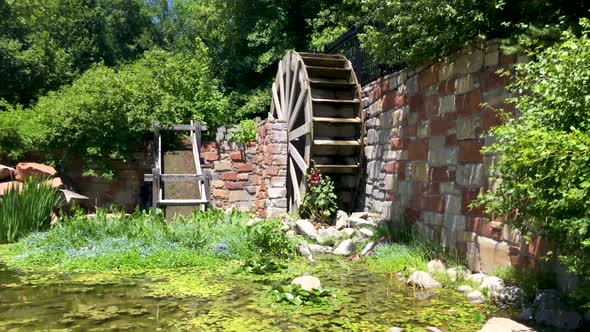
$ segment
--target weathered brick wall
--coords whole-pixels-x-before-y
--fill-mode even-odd
[[[257,142],[258,142],[256,163],[257,165],[257,178],[256,211],[259,216],[264,218],[269,217],[275,217],[287,212],[286,186],[287,166],[287,125],[285,121],[267,119],[260,123],[257,130]]]
[[[517,232],[502,220],[488,221],[481,207],[470,208],[480,189],[488,187],[490,171],[496,157],[482,155],[481,148],[493,142],[484,135],[491,127],[499,124],[498,109],[513,111],[512,105],[505,103],[510,94],[504,89],[510,80],[495,73],[500,69],[511,69],[518,58],[499,51],[497,43],[489,42],[477,48],[464,50],[443,62],[431,64],[417,69],[406,69],[373,82],[363,88],[363,103],[366,131],[365,152],[367,164],[364,185],[364,204],[367,211],[382,213],[385,220],[405,220],[413,223],[431,239],[457,251],[468,258],[471,269],[489,272],[501,266],[526,262],[534,263],[534,258],[544,250],[541,240],[530,248],[523,247]]]

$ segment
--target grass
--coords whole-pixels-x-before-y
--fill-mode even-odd
[[[32,232],[47,230],[50,226],[52,214],[61,204],[62,200],[57,190],[46,184],[47,179],[43,178],[29,178],[24,183],[21,190],[15,186],[9,188],[0,201],[0,243],[11,243],[16,241]]]
[[[11,245],[8,251],[7,263],[17,267],[56,267],[71,270],[127,270],[210,266],[219,265],[228,260],[243,260],[258,256],[266,256],[285,258],[293,256],[295,252],[294,246],[280,229],[280,221],[271,219],[258,222],[248,227],[246,223],[250,218],[250,214],[239,212],[224,213],[218,210],[210,210],[203,213],[196,213],[189,217],[180,217],[169,223],[165,222],[162,216],[137,212],[130,216],[120,213],[110,215],[101,210],[94,219],[81,214],[62,220],[48,232],[34,233]]]

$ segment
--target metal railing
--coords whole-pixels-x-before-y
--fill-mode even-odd
[[[380,77],[394,72],[404,67],[401,65],[393,65],[379,64],[374,61],[365,49],[362,48],[358,35],[363,32],[363,30],[352,26],[348,31],[343,34],[335,41],[325,46],[324,53],[331,54],[342,54],[350,61],[361,85],[364,85],[373,81]]]

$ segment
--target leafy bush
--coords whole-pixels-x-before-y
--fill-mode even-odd
[[[284,258],[288,258],[294,256],[296,252],[296,248],[293,242],[287,238],[282,229],[283,225],[281,221],[277,219],[269,219],[255,222],[248,230],[249,241],[254,247],[258,249],[258,255],[269,256]]]
[[[334,183],[328,176],[322,175],[312,162],[306,174],[307,190],[300,208],[300,213],[304,216],[308,217],[315,222],[324,222],[335,213],[337,209],[337,205],[336,201],[337,197],[334,191]]]
[[[292,251],[277,246],[293,246],[279,229],[274,229],[272,240],[263,241],[271,232],[252,232],[245,223],[250,214],[238,212],[225,213],[219,210],[209,210],[203,213],[196,213],[189,217],[179,217],[171,222],[166,222],[161,214],[149,214],[137,212],[129,216],[118,212],[110,214],[101,209],[94,218],[79,214],[62,219],[49,232],[32,234],[12,246],[9,261],[16,266],[53,266],[68,269],[79,269],[102,270],[115,269],[130,270],[148,268],[165,268],[192,267],[215,264],[228,260],[248,260],[265,253],[271,259],[273,255]],[[267,221],[261,221],[256,224],[264,225]]]
[[[491,132],[496,138],[496,143],[484,150],[487,155],[501,155],[494,168],[495,179],[493,188],[482,196],[476,204],[485,204],[487,211],[495,216],[505,216],[529,238],[533,234],[547,236],[555,242],[558,258],[582,278],[590,279],[590,97],[590,22],[582,20],[583,34],[578,37],[569,31],[563,33],[561,42],[551,47],[537,50],[530,54],[535,61],[517,64],[514,83],[509,88],[518,96],[512,100],[520,114],[519,118],[507,114],[507,122]]]
[[[13,186],[8,189],[0,200],[0,243],[10,243],[16,241],[32,232],[43,231],[49,229],[53,212],[61,205],[62,200],[60,195],[56,189],[46,184],[46,179],[40,178],[29,178],[24,183],[21,192],[17,186]]]
[[[254,120],[249,119],[243,120],[238,124],[236,128],[236,132],[232,134],[231,140],[236,143],[243,144],[256,141],[256,124]]]

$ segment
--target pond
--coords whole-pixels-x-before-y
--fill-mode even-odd
[[[143,330],[147,331],[168,330],[217,331],[384,331],[393,325],[419,331],[428,326],[435,326],[444,331],[476,331],[492,315],[499,315],[493,307],[471,305],[459,294],[450,290],[435,292],[416,291],[400,282],[396,277],[371,273],[363,262],[350,262],[344,259],[326,258],[311,266],[303,261],[298,261],[286,271],[279,274],[261,276],[235,272],[237,265],[203,269],[186,269],[151,271],[136,273],[112,273],[78,272],[74,273],[17,271],[0,264],[0,330],[16,331],[27,330]],[[272,303],[269,289],[274,285],[288,283],[301,273],[307,273],[321,278],[323,287],[336,290],[336,298],[321,306],[294,306]]]

